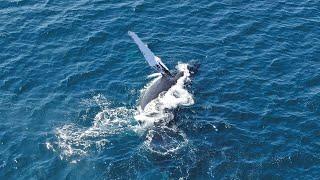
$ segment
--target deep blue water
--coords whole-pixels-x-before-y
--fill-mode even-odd
[[[320,175],[320,2],[311,0],[291,1],[246,1],[242,0],[204,1],[119,1],[17,0],[5,0],[0,3],[0,179],[224,179],[318,179]],[[137,123],[137,106],[141,92],[151,80],[148,76],[154,72],[148,66],[139,50],[127,34],[128,30],[136,32],[171,70],[179,63],[200,66],[180,88],[192,96],[193,103],[181,104],[161,114],[162,121],[154,120],[154,125],[144,126]]]

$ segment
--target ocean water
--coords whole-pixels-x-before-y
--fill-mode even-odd
[[[293,179],[319,179],[320,172],[320,2],[315,0],[246,1],[242,0],[196,1],[147,1],[59,0],[1,0],[0,6],[0,179]],[[140,111],[138,105],[141,94],[159,76],[148,66],[138,48],[126,33],[130,30],[137,33],[148,46],[172,71],[183,71],[185,75],[167,92],[162,94],[150,104],[145,112]]]

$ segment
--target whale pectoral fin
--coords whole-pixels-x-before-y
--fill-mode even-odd
[[[159,57],[155,56],[155,58],[157,62],[156,66],[156,70],[162,74],[163,75],[172,76],[170,72],[170,71],[161,60]]]
[[[139,48],[143,55],[146,60],[150,66],[159,72],[163,75],[165,75],[172,76],[169,70],[164,64],[159,57],[155,56],[153,52],[149,49],[147,45],[142,42],[141,40],[134,32],[128,31],[128,35],[132,38]]]

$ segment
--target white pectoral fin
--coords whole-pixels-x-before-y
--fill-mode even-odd
[[[148,48],[134,32],[128,31],[128,35],[132,38],[137,45],[144,56],[144,57],[150,66],[155,69],[162,74],[171,75],[169,70],[164,64],[159,57],[155,56],[153,52]]]
[[[155,56],[156,62],[157,62],[156,66],[158,71],[162,74],[169,75],[171,76],[171,74],[169,70],[161,60],[159,57]]]

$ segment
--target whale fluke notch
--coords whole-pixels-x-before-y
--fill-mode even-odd
[[[132,38],[139,48],[143,55],[146,60],[150,66],[162,74],[162,75],[167,76],[172,76],[169,70],[164,64],[159,57],[155,56],[153,52],[148,48],[134,32],[130,31],[128,31],[128,35]]]

